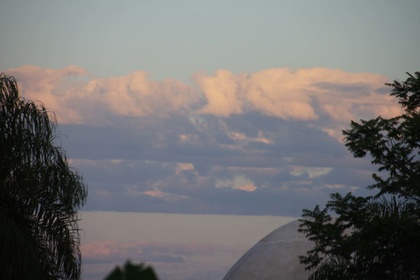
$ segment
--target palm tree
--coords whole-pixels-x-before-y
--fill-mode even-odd
[[[56,136],[54,135],[56,124],[55,118],[51,122],[48,113],[43,105],[32,101],[27,101],[20,97],[16,80],[1,73],[0,78],[0,264],[0,279],[79,279],[81,272],[81,255],[79,249],[79,236],[77,224],[77,210],[85,203],[87,196],[87,190],[80,175],[76,172],[69,168],[65,152],[59,147],[55,145]]]

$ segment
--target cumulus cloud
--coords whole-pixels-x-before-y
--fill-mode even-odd
[[[216,72],[214,76],[200,74],[195,76],[195,80],[207,101],[206,105],[198,112],[224,117],[234,114],[241,114],[252,111],[257,111],[267,115],[284,119],[303,120],[316,120],[324,113],[334,120],[349,120],[361,116],[379,114],[391,116],[399,112],[398,107],[389,96],[383,94],[381,90],[387,79],[383,76],[366,73],[349,73],[336,69],[314,68],[312,69],[302,69],[294,71],[287,69],[270,69],[248,75],[242,74],[234,74],[225,70]]]
[[[80,117],[77,111],[73,109],[69,106],[71,102],[71,96],[65,93],[74,91],[72,90],[78,87],[82,81],[78,78],[84,77],[89,78],[92,76],[84,69],[77,66],[70,66],[60,69],[49,69],[26,65],[19,68],[10,69],[4,73],[13,76],[17,79],[19,88],[23,96],[28,99],[41,102],[45,105],[47,109],[54,112],[60,116],[60,121],[67,122],[77,122],[81,121]]]
[[[111,115],[122,116],[141,117],[153,115],[154,117],[165,116],[169,114],[187,112],[193,110],[193,104],[197,103],[198,99],[193,89],[182,82],[169,79],[161,81],[150,80],[145,72],[137,71],[123,77],[95,78],[84,69],[76,66],[71,66],[61,69],[48,69],[31,66],[22,66],[24,67],[9,70],[5,73],[16,77],[23,95],[29,99],[42,101],[48,109],[53,111],[57,114],[60,123],[84,123],[105,124]]]
[[[202,75],[197,74],[194,79],[202,91],[208,103],[198,111],[201,113],[227,117],[232,114],[239,114],[243,112],[243,102],[240,84],[242,77],[238,77],[229,71],[225,70],[218,70],[214,76]]]
[[[190,87],[179,81],[169,79],[158,82],[150,80],[145,72],[141,71],[137,71],[132,73],[125,77],[114,77],[102,79],[96,79],[89,82],[84,89],[88,95],[103,98],[102,102],[106,104],[110,111],[119,115],[137,116],[158,115],[164,115],[165,113],[181,111],[182,112],[191,110],[190,105],[195,102],[196,95],[194,95]]]
[[[82,171],[90,189],[90,202],[86,207],[91,210],[143,211],[149,212],[281,214],[285,211],[296,215],[305,202],[320,203],[317,199],[332,190],[349,191],[355,186],[367,186],[371,179],[370,174],[359,176],[344,176],[338,169],[358,175],[360,170],[369,171],[369,162],[354,161],[341,143],[342,133],[352,119],[393,116],[400,113],[399,105],[389,95],[384,83],[389,81],[383,76],[367,73],[350,73],[335,69],[316,68],[310,69],[271,69],[249,74],[220,70],[212,74],[197,73],[190,84],[174,80],[153,81],[144,71],[135,71],[125,76],[99,78],[76,66],[54,69],[25,66],[4,72],[16,77],[24,98],[43,101],[49,111],[56,112],[65,150],[69,153],[72,165]],[[246,207],[250,204],[254,205],[253,210]],[[303,203],[290,203],[294,199]]]
[[[375,115],[392,116],[400,112],[399,106],[384,92],[384,83],[389,81],[383,76],[366,73],[350,73],[335,69],[320,68],[292,70],[284,68],[266,70],[251,74],[235,74],[227,70],[216,71],[214,75],[198,74],[194,75],[195,85],[188,85],[180,81],[174,80],[152,81],[144,71],[136,71],[121,77],[96,78],[84,69],[76,66],[70,66],[60,69],[48,69],[31,66],[25,66],[7,70],[7,74],[15,76],[18,80],[24,96],[34,100],[40,100],[51,110],[57,113],[60,122],[69,123],[101,123],[111,115],[140,117],[151,116],[166,116],[176,113],[188,114],[193,113],[227,117],[255,111],[281,119],[304,120],[317,120],[321,115],[326,115],[333,121],[348,121],[356,118]]]
[[[311,98],[306,92],[306,81],[297,74],[293,73],[287,69],[270,69],[250,75],[247,80],[246,93],[246,98],[254,109],[262,112],[265,114],[285,119],[297,119],[306,120],[315,119],[318,117],[311,105]]]

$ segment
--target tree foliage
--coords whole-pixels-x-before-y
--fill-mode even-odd
[[[310,279],[420,279],[420,71],[413,75],[409,74],[406,81],[386,84],[392,88],[391,95],[396,97],[403,110],[401,115],[393,118],[385,119],[380,116],[371,120],[352,121],[350,129],[343,131],[346,146],[355,157],[363,157],[370,155],[372,164],[378,165],[378,172],[373,174],[374,184],[366,188],[376,191],[375,195],[364,197],[355,196],[351,193],[344,195],[336,193],[331,195],[331,199],[322,210],[318,205],[312,210],[303,210],[300,229],[316,245],[304,256],[300,256],[301,263],[312,272]]]
[[[56,122],[52,122],[47,111],[41,104],[31,101],[27,101],[20,97],[16,80],[12,77],[1,74],[0,79],[0,235],[0,279],[79,279],[81,268],[81,255],[79,249],[79,236],[77,224],[77,209],[83,205],[87,197],[87,191],[80,175],[70,168],[64,151],[54,143]]]
[[[145,266],[145,265],[141,263],[137,265],[133,264],[129,261],[127,261],[123,268],[118,267],[115,267],[105,279],[106,280],[158,280],[158,279],[152,267],[148,266]]]

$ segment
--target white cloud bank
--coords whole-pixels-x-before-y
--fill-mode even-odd
[[[226,70],[218,70],[214,75],[200,74],[193,75],[194,85],[188,85],[183,82],[169,79],[161,81],[150,80],[145,72],[137,71],[122,77],[96,78],[84,69],[76,66],[71,66],[61,69],[48,69],[31,66],[25,66],[9,70],[5,72],[17,78],[23,95],[29,99],[42,100],[46,107],[57,114],[60,122],[67,123],[88,123],[101,124],[113,115],[139,117],[149,116],[160,117],[167,117],[173,114],[205,114],[221,117],[226,117],[254,112],[287,120],[317,120],[324,115],[334,122],[348,121],[354,119],[378,115],[388,117],[399,113],[399,107],[384,91],[384,83],[388,81],[384,76],[367,73],[350,73],[337,69],[318,68],[293,70],[283,68],[266,70],[251,74],[235,74]]]

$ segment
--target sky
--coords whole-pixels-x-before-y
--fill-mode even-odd
[[[368,119],[378,116],[391,117],[401,112],[385,83],[406,79],[406,72],[418,71],[420,39],[415,33],[420,27],[420,1],[357,1],[236,1],[108,1],[46,1],[2,0],[0,12],[0,71],[17,78],[21,95],[25,98],[42,102],[58,120],[57,143],[65,149],[71,166],[82,174],[89,189],[89,198],[82,211],[98,215],[116,213],[157,213],[201,215],[235,215],[300,217],[302,209],[325,203],[332,192],[366,194],[365,187],[372,184],[371,173],[376,170],[367,159],[354,159],[344,146],[342,130],[348,129],[351,120]],[[84,245],[86,255],[92,254],[96,236],[91,229],[92,235]]]
[[[256,243],[269,233],[278,227],[292,221],[294,217],[270,216],[216,215],[205,215],[149,213],[106,212],[86,211],[81,213],[81,220],[78,225],[84,229],[82,237],[83,242],[81,247],[83,265],[82,278],[91,280],[102,279],[117,265],[122,266],[128,258],[134,262],[142,261],[146,264],[152,266],[160,279],[181,280],[214,279],[221,279],[241,256]]]

